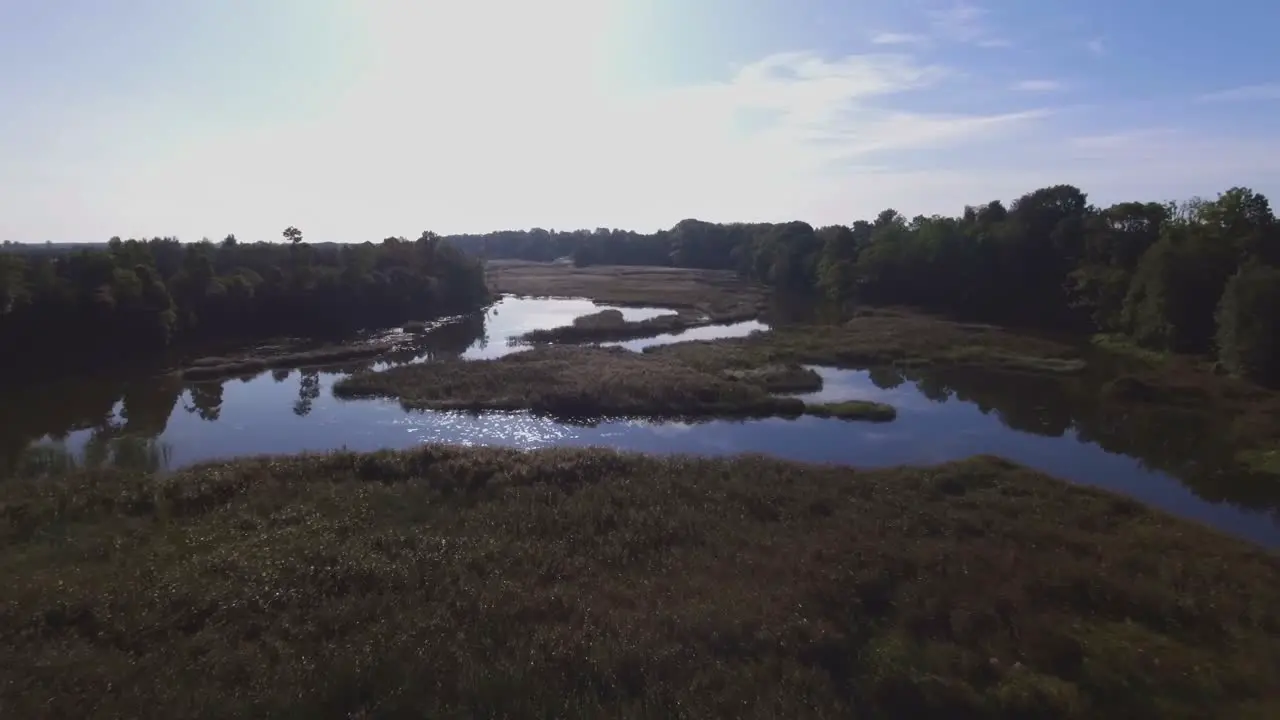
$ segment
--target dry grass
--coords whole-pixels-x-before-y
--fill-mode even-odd
[[[190,381],[205,381],[257,374],[272,368],[294,368],[325,365],[360,359],[369,359],[388,354],[397,348],[392,342],[374,342],[323,347],[302,351],[232,357],[208,357],[195,360],[190,366],[180,371],[182,379]]]
[[[698,311],[691,310],[635,321],[625,321],[621,310],[607,309],[599,312],[578,317],[571,325],[530,331],[522,336],[521,340],[528,343],[578,343],[619,341],[651,337],[662,334],[680,333],[688,329],[710,325],[734,323],[753,319],[757,314],[754,309],[721,313],[715,316],[706,315]]]
[[[860,368],[878,365],[931,365],[978,366],[993,369],[1074,374],[1086,366],[1073,347],[1053,341],[1017,334],[993,326],[957,323],[929,316],[892,310],[864,311],[841,325],[783,325],[770,332],[726,340],[682,343],[646,349],[652,354],[678,358],[697,367],[709,364],[754,366],[775,362],[811,364]]]
[[[536,296],[584,297],[600,303],[694,309],[706,315],[729,322],[731,318],[746,320],[756,317],[768,304],[766,289],[743,279],[732,272],[643,266],[595,266],[580,268],[571,265],[517,261],[490,261],[485,268],[492,292]]]
[[[796,393],[815,392],[821,390],[823,386],[821,375],[812,369],[797,365],[773,364],[748,369],[728,368],[720,370],[719,375],[728,379],[759,384],[771,393]]]
[[[831,417],[846,420],[865,420],[875,422],[888,422],[896,419],[897,415],[896,409],[890,405],[878,402],[854,400],[841,402],[817,404],[806,404],[806,413],[821,417]]]
[[[609,416],[686,417],[796,415],[804,411],[803,401],[770,395],[763,382],[740,381],[697,370],[680,362],[642,355],[618,348],[570,347],[553,346],[536,348],[491,360],[426,363],[357,374],[336,383],[334,393],[341,397],[393,397],[407,407],[444,410],[527,410],[567,418],[591,418]]]
[[[931,467],[863,471],[787,463],[755,457],[721,460],[628,455],[596,450],[520,451],[429,446],[415,452],[252,459],[202,466],[160,479],[97,471],[0,484],[0,573],[0,716],[8,718],[161,717],[345,718],[392,717],[1033,717],[1130,718],[1277,717],[1280,705],[1280,561],[1273,555],[1107,493],[1073,487],[992,457]]]
[[[1257,473],[1274,477],[1280,477],[1280,450],[1274,449],[1256,449],[1239,452],[1238,461],[1244,466]]]
[[[1212,372],[1208,363],[1180,356],[1172,356],[1159,365],[1139,364],[1125,368],[1126,373],[1102,389],[1105,394],[1131,408],[1143,407],[1149,412],[1162,414],[1191,413],[1212,418],[1223,426],[1235,446],[1252,456],[1280,447],[1280,392],[1262,387],[1236,377],[1218,375]],[[1249,462],[1245,466],[1256,466],[1257,462]]]

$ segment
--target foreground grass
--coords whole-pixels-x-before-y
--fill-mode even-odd
[[[805,410],[803,400],[772,396],[769,381],[778,374],[741,379],[708,373],[674,360],[642,355],[618,348],[571,347],[550,346],[511,354],[495,360],[439,362],[402,366],[376,372],[361,372],[337,382],[333,391],[340,397],[393,397],[410,408],[448,410],[529,410],[563,417],[636,416],[681,417],[799,415]],[[793,375],[805,372],[800,368],[790,368]]]
[[[1277,717],[1280,704],[1280,560],[1255,548],[1109,494],[1067,485],[1003,461],[987,457],[933,467],[863,471],[744,458],[647,457],[592,450],[519,451],[431,446],[412,452],[251,459],[199,467],[160,479],[97,471],[1,484],[0,715],[7,717],[746,717]]]
[[[1069,374],[1084,370],[1085,364],[1074,348],[1057,342],[1018,334],[994,326],[960,323],[915,313],[891,310],[865,310],[839,325],[782,325],[767,333],[759,333],[743,338],[673,344],[645,349],[649,353],[677,358],[696,366],[727,364],[749,366],[778,362],[864,368],[879,365],[924,366],[928,365],[973,366],[989,369]]]
[[[866,420],[876,422],[887,422],[896,419],[897,411],[893,406],[878,402],[856,400],[819,404],[806,404],[806,413],[822,417],[832,417],[847,420]]]
[[[538,296],[584,297],[604,304],[639,305],[690,309],[726,321],[753,319],[767,306],[767,290],[730,272],[645,266],[595,266],[580,268],[571,265],[517,261],[491,261],[485,266],[490,288],[496,293]]]

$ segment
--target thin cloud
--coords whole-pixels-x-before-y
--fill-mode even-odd
[[[746,110],[774,110],[773,123],[756,133],[792,150],[798,156],[807,156],[816,160],[847,159],[885,150],[913,150],[969,140],[1004,126],[1044,118],[1050,111],[1037,109],[991,114],[915,113],[893,106],[892,96],[937,85],[953,74],[947,67],[918,64],[909,57],[890,55],[853,55],[829,61],[813,54],[797,53],[769,57],[745,67],[728,83],[689,89],[685,92],[727,105],[729,115]]]
[[[1010,89],[1023,92],[1051,92],[1063,89],[1063,85],[1060,81],[1045,79],[1030,79],[1017,82],[1012,85]]]
[[[995,136],[1011,127],[1046,118],[1053,114],[1052,109],[1040,108],[1016,112],[997,114],[916,114],[904,112],[886,112],[874,122],[852,124],[839,132],[843,142],[840,146],[846,156],[855,158],[876,152],[930,149],[955,144],[963,144]]]
[[[928,39],[924,36],[919,34],[890,32],[883,32],[876,35],[871,38],[871,43],[878,45],[910,45],[923,44]]]
[[[1178,130],[1167,127],[1152,127],[1105,134],[1073,137],[1068,144],[1077,150],[1111,152],[1119,149],[1145,147],[1157,143],[1165,143],[1176,139],[1181,136]]]
[[[1280,100],[1280,83],[1266,83],[1239,87],[1203,94],[1196,99],[1201,102],[1242,102]]]
[[[1086,43],[1086,47],[1094,56],[1102,56],[1106,54],[1107,50],[1103,39],[1101,37],[1090,40]]]
[[[956,42],[987,48],[1008,47],[1011,43],[1007,39],[997,36],[989,26],[986,19],[990,12],[985,9],[961,0],[946,8],[927,11],[931,32],[934,36]]]

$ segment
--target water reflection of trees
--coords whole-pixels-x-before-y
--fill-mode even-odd
[[[117,437],[95,432],[78,452],[69,449],[61,442],[38,443],[27,448],[17,459],[8,475],[19,477],[36,477],[44,475],[62,473],[81,468],[114,468],[153,474],[169,469],[172,449],[168,444],[157,439],[128,435]]]
[[[1280,509],[1280,486],[1240,467],[1235,460],[1236,447],[1230,435],[1231,415],[1224,409],[1208,405],[1181,409],[1165,405],[1120,401],[1102,390],[1108,377],[1088,374],[1067,378],[955,368],[906,369],[879,368],[871,372],[871,382],[882,388],[892,388],[909,381],[926,397],[938,402],[954,399],[975,404],[983,414],[993,414],[1009,429],[1057,438],[1073,432],[1080,442],[1095,443],[1108,452],[1135,457],[1146,467],[1177,477],[1203,500],[1226,501],[1253,508]]]
[[[261,375],[219,381],[185,384],[174,375],[140,377],[110,376],[72,378],[36,386],[0,387],[0,476],[26,471],[88,466],[117,465],[139,468],[160,467],[168,465],[169,448],[156,442],[177,407],[209,423],[220,420],[227,383],[250,381]],[[458,357],[484,335],[484,313],[475,313],[418,337],[384,357],[325,368],[271,370],[270,375],[275,382],[286,382],[297,373],[298,393],[291,409],[300,417],[309,414],[321,393],[321,374],[369,369],[378,364],[397,364]],[[65,442],[72,433],[89,431],[80,451],[69,450]]]
[[[27,388],[5,388],[0,406],[0,472],[9,473],[59,467],[112,465],[132,467],[160,467],[167,465],[168,451],[153,442],[163,431],[182,391],[181,382],[173,378],[159,377],[139,381],[85,378]],[[69,451],[63,444],[71,433],[86,430],[91,432],[79,454]]]
[[[203,420],[210,421],[216,421],[220,417],[224,386],[227,381],[222,380],[218,381],[196,383],[188,387],[188,401],[184,404],[184,408],[187,412],[195,414]]]
[[[319,371],[312,369],[300,371],[298,398],[295,402],[293,408],[294,414],[300,417],[304,417],[310,413],[314,402],[320,395],[320,386]]]

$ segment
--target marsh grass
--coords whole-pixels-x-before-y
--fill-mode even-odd
[[[1169,353],[1144,348],[1136,344],[1133,339],[1119,334],[1100,333],[1090,337],[1092,345],[1108,352],[1126,357],[1143,363],[1151,367],[1158,367],[1168,362],[1172,358]]]
[[[747,319],[753,318],[768,307],[767,289],[743,279],[732,272],[645,266],[593,266],[580,268],[569,264],[541,263],[518,261],[490,261],[486,266],[486,273],[491,290],[500,293],[535,296],[584,297],[603,304],[653,306],[696,310],[711,317]]]
[[[1101,400],[1120,411],[1134,416],[1145,415],[1166,418],[1189,415],[1207,419],[1236,451],[1239,469],[1244,472],[1260,472],[1258,458],[1280,446],[1280,393],[1235,377],[1215,374],[1208,363],[1175,355],[1158,364],[1128,364],[1121,368],[1107,368],[1103,371],[1111,377],[1101,383]]]
[[[1102,393],[1107,400],[1125,403],[1159,403],[1159,404],[1195,407],[1200,405],[1208,400],[1208,393],[1201,387],[1193,385],[1182,385],[1165,382],[1161,383],[1153,382],[1151,378],[1143,378],[1130,375],[1122,375],[1107,382],[1102,388]]]
[[[607,309],[599,312],[576,318],[571,325],[530,331],[520,337],[520,342],[537,344],[556,343],[578,343],[620,341],[657,336],[663,334],[677,334],[689,329],[711,325],[733,323],[753,319],[758,313],[753,310],[720,313],[713,316],[690,310],[636,321],[627,321],[619,310]]]
[[[190,381],[203,381],[229,378],[260,373],[270,369],[318,366],[339,363],[352,360],[374,358],[391,352],[397,347],[393,341],[330,346],[301,351],[231,357],[212,357],[197,359],[180,372],[183,379]]]
[[[1256,473],[1267,475],[1274,477],[1280,477],[1280,450],[1272,449],[1267,450],[1261,449],[1255,449],[1240,452],[1238,458],[1242,465]]]
[[[857,400],[829,403],[806,403],[805,413],[821,417],[828,417],[846,420],[860,420],[876,422],[890,422],[897,418],[897,411],[893,406],[877,402]]]
[[[494,360],[450,361],[396,367],[383,371],[357,373],[334,384],[334,393],[340,397],[392,397],[411,408],[445,410],[525,410],[563,417],[633,416],[664,417],[742,417],[802,414],[805,405],[800,399],[771,396],[768,377],[735,379],[694,368],[678,361],[644,355],[617,348],[546,346],[512,354]]]
[[[760,385],[768,391],[774,393],[794,393],[815,392],[822,389],[823,383],[821,375],[813,369],[797,365],[773,364],[748,369],[730,368],[720,370],[721,375],[732,380],[748,382]]]
[[[882,365],[922,366],[939,365],[984,367],[988,369],[1065,374],[1077,373],[1087,366],[1073,347],[1046,339],[1021,335],[992,326],[960,323],[908,312],[889,310],[864,310],[840,325],[782,325],[767,333],[758,333],[742,338],[670,344],[646,349],[647,353],[675,357],[696,366],[710,365],[753,366],[777,362],[860,368]]]
[[[1276,717],[1280,709],[1280,561],[1263,551],[1108,493],[1071,486],[988,456],[934,467],[863,471],[745,457],[718,460],[563,449],[536,451],[428,446],[412,452],[261,458],[199,466],[161,478],[110,471],[86,471],[0,484],[0,638],[0,713],[5,717],[851,717]]]

